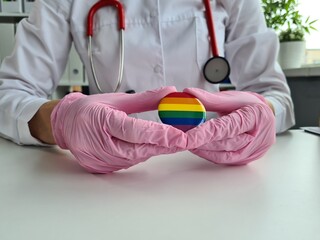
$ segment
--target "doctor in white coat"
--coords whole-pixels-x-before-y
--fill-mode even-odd
[[[61,125],[67,121],[58,110],[75,111],[75,106],[67,108],[58,100],[51,101],[47,99],[56,90],[67,63],[70,47],[73,42],[88,75],[90,94],[113,100],[106,105],[117,105],[118,94],[113,93],[117,83],[119,60],[119,43],[118,18],[115,9],[111,7],[100,9],[95,16],[92,49],[97,77],[101,88],[107,94],[99,94],[93,78],[88,55],[87,24],[87,16],[89,9],[99,0],[36,0],[34,7],[28,18],[22,20],[17,29],[15,47],[11,55],[5,58],[0,69],[0,135],[19,144],[43,145],[56,143],[71,150],[77,148],[66,143],[67,139]],[[207,82],[202,73],[203,66],[211,56],[210,42],[203,0],[134,0],[122,0],[126,17],[124,70],[122,83],[119,90],[120,94],[130,91],[136,92],[129,101],[135,101],[134,96],[138,98],[145,97],[145,104],[150,106],[131,111],[120,107],[121,111],[134,114],[137,121],[150,120],[159,127],[157,114],[153,111],[158,101],[169,92],[186,90],[200,98],[209,106],[212,95],[219,91],[219,85]],[[268,146],[272,144],[276,132],[282,132],[294,125],[293,106],[289,88],[284,75],[276,60],[279,46],[277,35],[266,27],[259,0],[214,0],[210,2],[213,14],[218,51],[229,61],[231,69],[230,80],[240,95],[222,96],[228,102],[244,104],[223,111],[206,105],[207,109],[226,115],[248,105],[248,99],[239,92],[253,92],[262,97],[272,114],[267,122],[274,116],[274,124],[270,127],[271,136]],[[191,140],[200,142],[199,133],[190,136],[186,133],[171,133],[173,127],[165,126],[166,137],[177,134],[185,141],[165,146],[172,150],[156,151],[141,158],[144,160],[153,155],[191,149],[195,154],[200,144],[189,145]],[[228,154],[242,150],[244,146],[231,149],[235,143],[225,143],[226,139],[239,140],[238,133],[220,140],[228,147],[222,150]],[[114,149],[108,152],[108,156],[100,156],[99,161],[114,155]],[[249,162],[247,156],[231,163],[242,163]],[[133,162],[127,166],[119,166],[116,170],[128,167],[137,163]],[[95,117],[88,112],[86,122]],[[135,138],[126,141],[136,145]],[[261,120],[255,120],[254,126],[258,126]],[[61,122],[58,128],[52,121]],[[64,138],[64,144],[60,143],[58,138]],[[109,169],[96,172],[107,172],[115,170]],[[54,107],[58,115],[52,116]],[[256,142],[256,150],[262,142]],[[98,98],[89,102],[100,102]],[[211,149],[211,154],[218,149]],[[136,153],[132,158],[139,158]],[[198,155],[208,159],[202,154]],[[77,154],[73,152],[79,161]],[[82,133],[87,136],[87,132]]]

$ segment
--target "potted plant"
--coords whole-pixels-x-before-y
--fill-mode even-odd
[[[311,20],[309,16],[305,18],[299,13],[298,8],[299,3],[298,0],[262,0],[262,6],[267,26],[273,29],[278,33],[280,44],[280,48],[278,60],[282,68],[297,68],[301,67],[305,54],[305,38],[306,34],[309,34],[311,30],[316,30],[314,25],[318,20]]]

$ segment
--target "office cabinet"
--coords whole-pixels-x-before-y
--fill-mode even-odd
[[[25,13],[29,13],[31,10],[33,6],[33,4],[35,0],[23,0],[23,10]]]
[[[22,0],[0,0],[1,4],[1,10],[2,12],[13,13],[22,13],[23,11],[23,4]]]
[[[294,105],[295,112],[296,124],[293,128],[297,128],[305,126],[318,126],[319,122],[320,114],[320,76],[314,76],[302,77],[296,76],[298,77],[288,77],[288,83],[291,90],[292,97]]]
[[[11,53],[14,46],[14,40],[15,24],[9,23],[0,23],[0,61],[1,63],[5,56],[9,56]]]

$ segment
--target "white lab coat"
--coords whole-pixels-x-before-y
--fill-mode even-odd
[[[28,122],[39,108],[55,90],[64,71],[72,41],[73,41],[88,74],[89,84],[91,93],[97,92],[91,73],[87,51],[86,22],[88,10],[98,0],[37,0],[29,17],[21,21],[17,29],[15,49],[12,54],[4,60],[0,70],[0,134],[20,144],[41,144],[29,133]],[[211,55],[204,6],[201,0],[122,0],[126,12],[125,57],[123,82],[120,91],[134,90],[138,92],[163,86],[175,85],[180,91],[187,87],[196,87],[211,91],[218,91],[218,85],[211,84],[204,80],[202,73],[203,65]],[[276,34],[266,28],[259,0],[212,0],[212,7],[219,51],[221,56],[226,56],[231,66],[230,79],[237,90],[254,91],[262,94],[275,105],[277,123],[277,133],[286,130],[294,124],[293,108],[289,89],[284,75],[276,61],[278,49],[278,42]],[[117,13],[110,7],[99,10],[95,18],[93,45],[94,60],[100,85],[105,92],[111,92],[115,88],[118,72],[119,50],[119,36],[117,26]],[[139,117],[157,121],[158,117],[155,111],[139,115]]]

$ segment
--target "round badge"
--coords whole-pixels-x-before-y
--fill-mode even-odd
[[[164,124],[171,125],[185,132],[205,122],[206,116],[206,112],[205,108],[201,102],[197,98],[190,94],[181,92],[175,92],[168,95],[161,100],[158,107],[158,113],[161,120]]]

